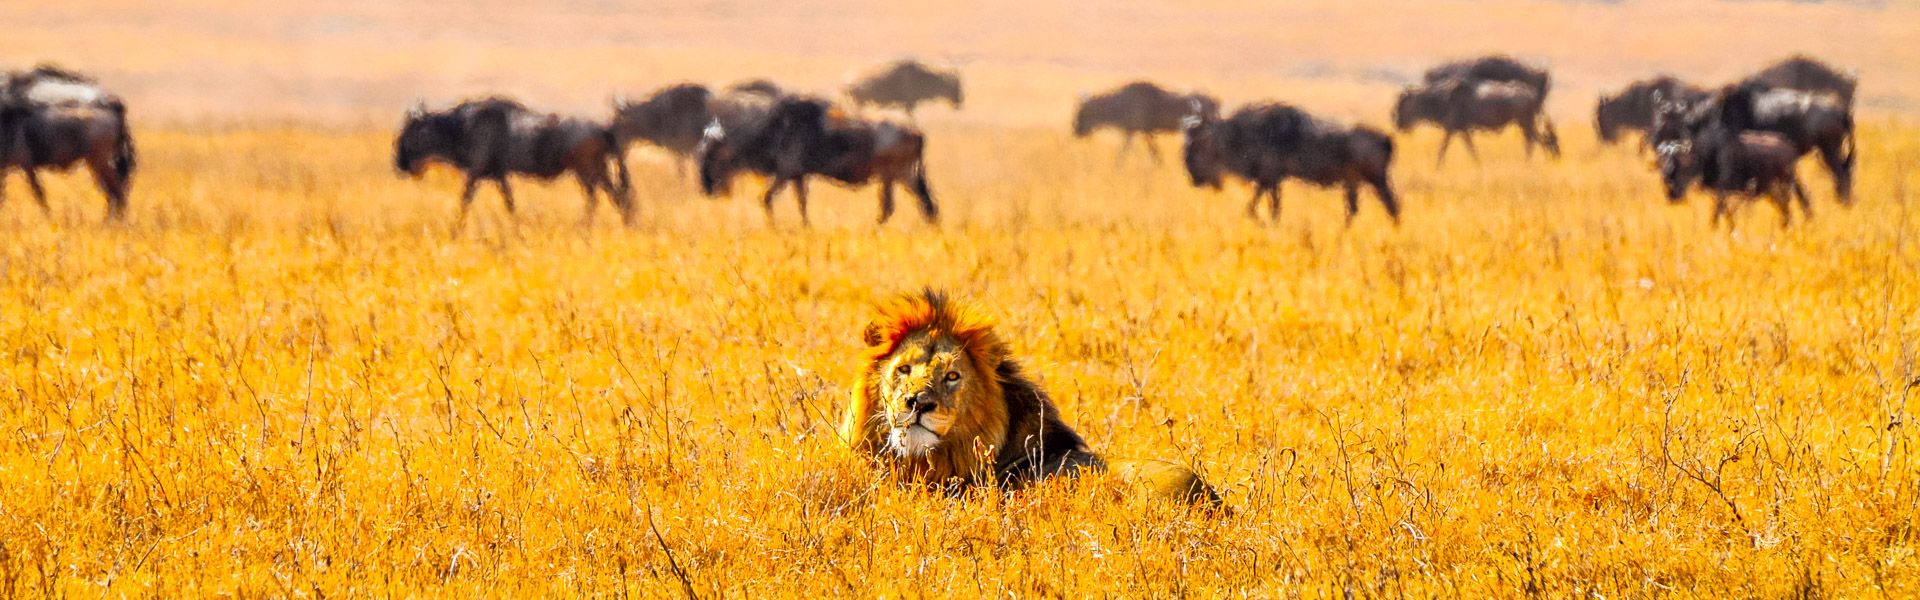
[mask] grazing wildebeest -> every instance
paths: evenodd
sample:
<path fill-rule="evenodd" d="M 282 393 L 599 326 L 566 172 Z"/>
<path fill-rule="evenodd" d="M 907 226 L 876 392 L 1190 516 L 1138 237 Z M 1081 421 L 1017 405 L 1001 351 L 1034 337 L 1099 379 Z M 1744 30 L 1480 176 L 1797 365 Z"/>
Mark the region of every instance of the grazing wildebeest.
<path fill-rule="evenodd" d="M 130 180 L 137 159 L 123 101 L 100 88 L 91 78 L 50 66 L 41 66 L 30 71 L 10 74 L 0 86 L 0 179 L 8 168 L 17 167 L 23 171 L 36 201 L 45 213 L 51 212 L 36 171 L 43 168 L 68 169 L 84 161 L 107 200 L 107 218 L 123 221 L 128 202 Z"/>
<path fill-rule="evenodd" d="M 634 214 L 628 171 L 617 151 L 617 142 L 609 128 L 590 121 L 534 112 L 515 100 L 497 97 L 465 101 L 447 110 L 428 112 L 423 105 L 409 110 L 396 141 L 395 168 L 417 178 L 430 161 L 442 161 L 460 170 L 465 177 L 458 222 L 463 224 L 480 181 L 493 180 L 510 215 L 516 209 L 507 176 L 517 174 L 549 180 L 572 171 L 587 196 L 582 225 L 590 224 L 596 207 L 596 192 L 604 192 L 621 214 L 624 223 L 631 224 Z"/>
<path fill-rule="evenodd" d="M 1506 55 L 1491 55 L 1446 63 L 1429 69 L 1424 75 L 1424 83 L 1431 86 L 1453 81 L 1471 84 L 1486 82 L 1508 82 L 1526 84 L 1542 102 L 1547 97 L 1550 87 L 1550 77 L 1547 71 L 1527 64 Z"/>
<path fill-rule="evenodd" d="M 1749 76 L 1744 82 L 1758 83 L 1770 87 L 1829 93 L 1838 97 L 1843 105 L 1851 107 L 1857 90 L 1857 80 L 1835 68 L 1815 59 L 1802 55 L 1796 55 L 1782 60 Z"/>
<path fill-rule="evenodd" d="M 1174 133 L 1181 130 L 1185 117 L 1197 115 L 1205 118 L 1218 119 L 1218 101 L 1203 94 L 1175 94 L 1151 82 L 1135 81 L 1106 93 L 1083 98 L 1075 113 L 1073 127 L 1074 137 L 1086 137 L 1097 129 L 1105 127 L 1120 130 L 1124 136 L 1119 158 L 1123 160 L 1136 134 L 1145 136 L 1148 153 L 1157 164 L 1161 158 L 1154 136 L 1159 133 Z"/>
<path fill-rule="evenodd" d="M 956 72 L 933 69 L 914 60 L 904 60 L 891 64 L 848 85 L 845 91 L 857 108 L 872 105 L 883 108 L 899 107 L 912 119 L 918 103 L 944 99 L 956 110 L 961 107 L 963 98 L 960 80 Z"/>
<path fill-rule="evenodd" d="M 781 86 L 767 79 L 761 78 L 755 78 L 738 82 L 728 88 L 728 92 L 742 92 L 755 93 L 777 98 L 786 95 L 786 90 Z"/>
<path fill-rule="evenodd" d="M 1788 192 L 1796 196 L 1804 214 L 1810 219 L 1812 212 L 1808 197 L 1796 174 L 1795 165 L 1800 155 L 1787 138 L 1776 132 L 1733 129 L 1718 121 L 1688 123 L 1693 117 L 1687 103 L 1666 103 L 1656 112 L 1655 139 L 1657 157 L 1669 201 L 1676 204 L 1682 201 L 1688 188 L 1696 183 L 1716 195 L 1712 223 L 1716 228 L 1724 216 L 1733 227 L 1734 208 L 1727 203 L 1729 195 L 1751 198 L 1764 195 L 1772 201 L 1781 214 L 1783 227 L 1792 222 Z"/>
<path fill-rule="evenodd" d="M 1650 142 L 1654 116 L 1660 101 L 1675 101 L 1691 104 L 1699 102 L 1711 93 L 1706 89 L 1670 76 L 1663 75 L 1635 82 L 1616 94 L 1599 98 L 1596 108 L 1596 129 L 1600 142 L 1614 144 L 1625 131 L 1639 131 L 1644 142 Z"/>
<path fill-rule="evenodd" d="M 1837 197 L 1843 206 L 1852 203 L 1852 174 L 1856 160 L 1855 153 L 1854 120 L 1851 109 L 1837 95 L 1774 87 L 1751 81 L 1728 86 L 1694 108 L 1696 121 L 1717 121 L 1734 131 L 1759 130 L 1779 133 L 1803 156 L 1817 150 L 1823 163 L 1833 178 Z M 1697 130 L 1703 123 L 1697 122 L 1692 125 Z"/>
<path fill-rule="evenodd" d="M 1527 155 L 1531 157 L 1534 145 L 1540 144 L 1553 156 L 1558 157 L 1560 152 L 1556 130 L 1543 109 L 1542 98 L 1526 83 L 1488 81 L 1475 83 L 1447 80 L 1440 83 L 1412 86 L 1403 91 L 1396 103 L 1393 118 L 1397 129 L 1407 131 L 1421 122 L 1432 122 L 1446 131 L 1439 151 L 1438 164 L 1442 164 L 1454 135 L 1461 135 L 1470 154 L 1477 162 L 1478 158 L 1472 135 L 1475 130 L 1496 131 L 1510 125 L 1518 127 L 1523 135 Z"/>
<path fill-rule="evenodd" d="M 677 172 L 684 176 L 687 162 L 691 160 L 707 126 L 713 119 L 709 105 L 714 96 L 705 86 L 689 83 L 665 87 L 641 102 L 629 102 L 624 99 L 616 99 L 611 127 L 616 144 L 616 152 L 622 155 L 634 140 L 644 141 L 666 150 L 674 155 Z"/>
<path fill-rule="evenodd" d="M 1323 186 L 1339 184 L 1345 187 L 1346 219 L 1349 226 L 1358 210 L 1358 186 L 1363 183 L 1371 187 L 1396 226 L 1399 222 L 1399 207 L 1387 177 L 1394 149 L 1390 136 L 1365 126 L 1347 126 L 1316 118 L 1292 106 L 1275 103 L 1244 107 L 1223 121 L 1213 117 L 1196 115 L 1185 120 L 1184 162 L 1194 185 L 1220 188 L 1225 174 L 1232 173 L 1253 183 L 1255 190 L 1247 208 L 1248 217 L 1258 220 L 1257 209 L 1263 195 L 1269 197 L 1269 218 L 1277 223 L 1280 209 L 1280 186 L 1283 179 L 1294 178 Z"/>
<path fill-rule="evenodd" d="M 927 183 L 924 160 L 925 137 L 916 128 L 885 122 L 873 122 L 844 116 L 823 99 L 790 96 L 777 100 L 756 124 L 751 113 L 735 117 L 741 124 L 729 130 L 727 116 L 717 116 L 698 152 L 700 185 L 708 196 L 718 196 L 729 187 L 733 174 L 744 169 L 773 178 L 761 201 L 771 223 L 774 199 L 787 185 L 792 184 L 803 223 L 808 222 L 806 177 L 817 174 L 854 187 L 877 179 L 880 187 L 880 223 L 887 222 L 894 210 L 893 186 L 902 183 L 919 199 L 921 212 L 928 223 L 938 222 L 938 209 Z"/>

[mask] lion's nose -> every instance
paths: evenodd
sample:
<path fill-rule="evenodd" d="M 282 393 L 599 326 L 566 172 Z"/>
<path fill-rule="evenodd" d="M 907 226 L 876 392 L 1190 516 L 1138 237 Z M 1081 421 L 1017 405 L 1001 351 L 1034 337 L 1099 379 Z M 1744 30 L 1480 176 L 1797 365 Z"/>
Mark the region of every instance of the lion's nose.
<path fill-rule="evenodd" d="M 909 397 L 907 405 L 909 413 L 919 413 L 928 411 L 932 409 L 934 404 L 933 398 L 928 392 L 922 391 Z"/>

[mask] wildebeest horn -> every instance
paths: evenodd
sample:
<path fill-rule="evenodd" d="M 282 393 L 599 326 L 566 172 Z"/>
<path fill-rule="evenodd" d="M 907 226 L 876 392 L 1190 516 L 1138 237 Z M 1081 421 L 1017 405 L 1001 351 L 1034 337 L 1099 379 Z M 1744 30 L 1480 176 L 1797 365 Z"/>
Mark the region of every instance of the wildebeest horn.
<path fill-rule="evenodd" d="M 1190 130 L 1194 129 L 1200 126 L 1203 122 L 1201 118 L 1198 114 L 1192 114 L 1183 117 L 1181 123 L 1183 129 Z"/>
<path fill-rule="evenodd" d="M 426 112 L 426 106 L 423 100 L 417 99 L 414 105 L 410 107 L 407 113 L 409 117 L 416 117 L 424 115 Z"/>
<path fill-rule="evenodd" d="M 615 108 L 623 108 L 630 105 L 630 102 L 628 98 L 625 94 L 617 94 L 612 98 L 612 103 Z"/>
<path fill-rule="evenodd" d="M 1195 97 L 1189 99 L 1189 103 L 1192 115 L 1192 116 L 1197 117 L 1204 113 L 1204 106 L 1202 102 L 1199 98 Z"/>
<path fill-rule="evenodd" d="M 703 130 L 703 135 L 706 139 L 713 140 L 719 140 L 723 138 L 725 133 L 720 121 L 716 118 Z"/>

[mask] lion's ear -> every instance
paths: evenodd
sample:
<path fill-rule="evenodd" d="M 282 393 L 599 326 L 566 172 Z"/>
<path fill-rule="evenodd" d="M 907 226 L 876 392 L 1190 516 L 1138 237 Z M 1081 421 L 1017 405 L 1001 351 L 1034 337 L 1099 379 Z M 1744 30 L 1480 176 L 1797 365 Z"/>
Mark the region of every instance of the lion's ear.
<path fill-rule="evenodd" d="M 885 333 L 884 329 L 877 321 L 866 326 L 863 333 L 863 340 L 866 345 L 870 347 L 879 346 L 885 342 Z"/>

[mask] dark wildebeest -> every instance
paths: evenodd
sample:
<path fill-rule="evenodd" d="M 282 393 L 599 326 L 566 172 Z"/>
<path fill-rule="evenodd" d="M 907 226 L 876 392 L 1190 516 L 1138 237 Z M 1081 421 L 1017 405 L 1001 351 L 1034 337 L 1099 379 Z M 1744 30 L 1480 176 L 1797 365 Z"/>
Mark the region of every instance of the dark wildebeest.
<path fill-rule="evenodd" d="M 738 82 L 728 88 L 728 92 L 741 92 L 754 93 L 776 98 L 786 95 L 786 90 L 781 86 L 767 79 L 761 78 L 755 78 Z"/>
<path fill-rule="evenodd" d="M 1120 130 L 1124 136 L 1119 158 L 1123 160 L 1136 134 L 1145 136 L 1148 153 L 1157 164 L 1161 158 L 1154 136 L 1159 133 L 1175 133 L 1181 130 L 1186 117 L 1195 115 L 1209 119 L 1218 119 L 1218 101 L 1203 94 L 1176 94 L 1150 82 L 1136 81 L 1109 92 L 1083 98 L 1075 113 L 1073 127 L 1074 137 L 1086 137 L 1097 129 L 1105 127 Z"/>
<path fill-rule="evenodd" d="M 1857 80 L 1833 67 L 1815 59 L 1802 55 L 1796 55 L 1780 61 L 1748 77 L 1744 81 L 1776 88 L 1785 88 L 1813 92 L 1829 93 L 1838 97 L 1843 105 L 1851 108 L 1857 88 Z"/>
<path fill-rule="evenodd" d="M 581 224 L 590 224 L 596 207 L 596 192 L 604 192 L 629 225 L 635 215 L 627 169 L 617 152 L 617 142 L 609 128 L 587 120 L 534 112 L 514 100 L 496 97 L 465 101 L 448 110 L 429 112 L 422 105 L 409 111 L 395 143 L 395 167 L 417 178 L 431 160 L 445 162 L 460 170 L 465 177 L 459 220 L 463 224 L 480 181 L 493 180 L 510 215 L 515 211 L 513 196 L 507 181 L 508 175 L 519 174 L 549 180 L 572 171 L 586 194 L 586 208 Z"/>
<path fill-rule="evenodd" d="M 618 153 L 622 155 L 634 140 L 643 141 L 666 150 L 675 156 L 676 170 L 684 176 L 686 165 L 691 159 L 703 136 L 705 128 L 713 119 L 709 104 L 715 97 L 705 86 L 690 83 L 674 85 L 661 89 L 645 100 L 636 103 L 620 99 L 614 101 L 614 115 L 611 126 Z"/>
<path fill-rule="evenodd" d="M 136 156 L 123 101 L 100 88 L 91 78 L 50 66 L 42 66 L 29 71 L 10 74 L 0 85 L 0 179 L 8 168 L 17 167 L 23 170 L 35 199 L 44 212 L 51 213 L 36 171 L 43 168 L 67 169 L 84 162 L 107 200 L 107 218 L 117 221 L 124 219 Z"/>
<path fill-rule="evenodd" d="M 1788 193 L 1796 196 L 1803 212 L 1810 220 L 1812 212 L 1808 197 L 1796 174 L 1795 166 L 1800 155 L 1787 138 L 1776 132 L 1733 129 L 1716 120 L 1699 121 L 1685 102 L 1664 103 L 1657 111 L 1654 138 L 1657 157 L 1669 201 L 1676 204 L 1682 201 L 1688 188 L 1696 183 L 1716 195 L 1712 223 L 1716 228 L 1724 216 L 1733 227 L 1734 208 L 1727 203 L 1729 194 L 1750 198 L 1764 195 L 1772 201 L 1781 214 L 1783 228 L 1792 221 Z"/>
<path fill-rule="evenodd" d="M 808 222 L 806 177 L 817 174 L 854 187 L 877 179 L 880 187 L 880 223 L 887 222 L 894 210 L 893 186 L 902 183 L 919 199 L 922 215 L 930 224 L 938 221 L 938 210 L 927 183 L 924 160 L 925 137 L 917 129 L 892 123 L 867 121 L 842 115 L 825 100 L 802 97 L 779 98 L 756 124 L 749 113 L 735 118 L 743 123 L 729 130 L 726 116 L 717 116 L 698 152 L 700 180 L 704 193 L 716 197 L 728 188 L 735 173 L 744 169 L 773 178 L 762 199 L 770 223 L 775 196 L 792 183 L 803 223 Z"/>
<path fill-rule="evenodd" d="M 1547 71 L 1527 64 L 1506 55 L 1491 55 L 1446 63 L 1429 69 L 1424 75 L 1424 83 L 1430 86 L 1438 85 L 1448 81 L 1457 81 L 1465 83 L 1498 82 L 1508 82 L 1526 84 L 1542 102 L 1547 97 L 1550 87 L 1550 77 Z"/>
<path fill-rule="evenodd" d="M 1615 144 L 1624 131 L 1638 131 L 1649 147 L 1655 113 L 1661 101 L 1675 101 L 1693 105 L 1711 94 L 1703 88 L 1670 76 L 1663 75 L 1635 82 L 1617 94 L 1599 97 L 1596 107 L 1596 129 L 1600 142 L 1607 144 Z"/>
<path fill-rule="evenodd" d="M 1842 205 L 1852 204 L 1852 177 L 1855 160 L 1854 118 L 1850 107 L 1833 94 L 1772 87 L 1756 82 L 1745 82 L 1729 86 L 1694 109 L 1699 119 L 1716 120 L 1733 131 L 1758 130 L 1780 133 L 1803 156 L 1817 150 L 1823 163 L 1833 178 L 1837 197 Z"/>
<path fill-rule="evenodd" d="M 1313 117 L 1294 107 L 1278 103 L 1253 105 L 1239 110 L 1223 121 L 1207 116 L 1188 117 L 1185 130 L 1184 161 L 1194 186 L 1221 187 L 1224 174 L 1231 173 L 1254 183 L 1254 195 L 1247 206 L 1248 218 L 1258 219 L 1257 208 L 1263 195 L 1268 196 L 1269 217 L 1277 223 L 1280 209 L 1280 186 L 1283 179 L 1294 178 L 1323 186 L 1338 184 L 1344 186 L 1347 224 L 1351 223 L 1358 210 L 1358 186 L 1363 183 L 1371 187 L 1396 226 L 1399 221 L 1399 206 L 1387 178 L 1394 150 L 1390 136 L 1366 126 L 1349 127 Z"/>
<path fill-rule="evenodd" d="M 919 103 L 945 99 L 956 110 L 961 107 L 963 98 L 960 80 L 956 72 L 933 69 L 914 60 L 902 60 L 861 78 L 847 86 L 846 92 L 857 108 L 872 105 L 883 108 L 900 107 L 911 120 Z"/>
<path fill-rule="evenodd" d="M 1479 160 L 1471 133 L 1476 130 L 1496 131 L 1510 125 L 1518 127 L 1523 135 L 1527 155 L 1531 157 L 1534 145 L 1540 144 L 1553 156 L 1558 157 L 1560 152 L 1556 130 L 1544 111 L 1541 97 L 1526 83 L 1491 81 L 1472 83 L 1455 80 L 1447 80 L 1436 84 L 1412 86 L 1403 91 L 1396 103 L 1393 118 L 1397 129 L 1407 131 L 1421 122 L 1433 122 L 1445 131 L 1436 164 L 1442 164 L 1454 135 L 1461 135 L 1472 158 Z"/>

